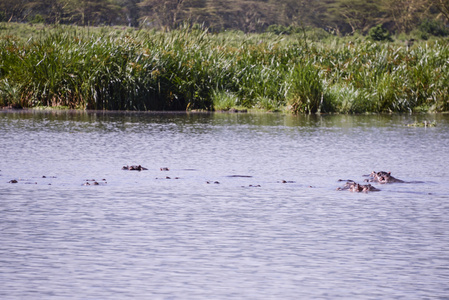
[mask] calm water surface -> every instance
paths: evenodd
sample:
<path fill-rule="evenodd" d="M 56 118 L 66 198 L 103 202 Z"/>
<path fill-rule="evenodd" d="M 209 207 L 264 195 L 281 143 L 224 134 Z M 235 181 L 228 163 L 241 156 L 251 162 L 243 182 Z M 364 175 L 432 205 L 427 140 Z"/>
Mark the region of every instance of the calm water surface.
<path fill-rule="evenodd" d="M 0 119 L 0 299 L 449 299 L 449 115 L 327 116 L 289 116 L 274 114 L 233 114 L 137 113 L 1 111 Z M 408 183 L 376 185 L 382 191 L 365 194 L 336 191 L 342 178 L 362 182 L 372 170 L 389 172 Z M 429 128 L 408 127 L 403 124 L 425 121 L 437 121 L 437 126 Z M 143 172 L 122 170 L 123 165 L 140 165 L 149 168 Z"/>

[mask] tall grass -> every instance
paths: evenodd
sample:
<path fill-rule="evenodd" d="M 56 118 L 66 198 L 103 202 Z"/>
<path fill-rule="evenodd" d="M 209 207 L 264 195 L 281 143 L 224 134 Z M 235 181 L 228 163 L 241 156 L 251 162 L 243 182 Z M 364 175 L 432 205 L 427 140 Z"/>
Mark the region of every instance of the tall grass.
<path fill-rule="evenodd" d="M 245 35 L 237 32 L 215 34 L 187 27 L 172 32 L 162 32 L 109 28 L 94 29 L 71 27 L 43 28 L 26 40 L 12 30 L 0 30 L 0 105 L 18 103 L 25 107 L 42 106 L 65 106 L 73 108 L 119 110 L 146 110 L 227 109 L 234 107 L 258 108 L 269 110 L 288 108 L 295 113 L 338 112 L 345 113 L 382 112 L 449 111 L 449 43 L 446 39 L 416 45 L 409 49 L 400 45 L 378 43 L 367 41 L 320 43 L 306 40 L 304 35 L 281 37 L 269 34 Z"/>
<path fill-rule="evenodd" d="M 324 105 L 324 87 L 317 68 L 308 62 L 296 65 L 293 69 L 291 76 L 291 84 L 288 97 L 292 111 L 296 113 L 300 112 L 305 113 L 315 113 L 321 110 L 322 107 L 328 108 L 328 105 Z M 326 94 L 326 103 L 328 98 Z"/>

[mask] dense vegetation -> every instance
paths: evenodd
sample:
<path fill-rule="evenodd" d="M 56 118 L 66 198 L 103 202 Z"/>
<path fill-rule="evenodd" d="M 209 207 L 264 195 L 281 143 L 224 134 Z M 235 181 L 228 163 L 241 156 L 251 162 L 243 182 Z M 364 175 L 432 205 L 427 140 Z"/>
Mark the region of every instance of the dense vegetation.
<path fill-rule="evenodd" d="M 206 29 L 188 26 L 167 32 L 143 29 L 103 27 L 98 28 L 67 26 L 41 27 L 3 23 L 0 29 L 0 105 L 45 106 L 61 106 L 92 109 L 151 110 L 228 109 L 232 107 L 258 108 L 272 111 L 286 108 L 294 113 L 337 112 L 347 113 L 380 112 L 449 111 L 449 40 L 440 38 L 407 45 L 401 42 L 381 42 L 363 37 L 341 38 L 330 36 L 324 39 L 315 30 L 278 36 L 274 33 L 248 34 L 233 32 L 212 33 Z"/>
<path fill-rule="evenodd" d="M 55 24 L 88 25 L 94 26 L 105 25 L 122 25 L 138 27 L 142 26 L 157 28 L 176 28 L 186 22 L 202 24 L 215 31 L 226 29 L 241 30 L 245 32 L 263 32 L 271 26 L 273 31 L 289 32 L 292 26 L 297 28 L 302 26 L 318 28 L 340 35 L 352 34 L 356 32 L 367 34 L 370 29 L 380 24 L 393 34 L 406 33 L 420 28 L 438 35 L 449 35 L 447 24 L 449 20 L 449 0 L 255 0 L 0 0 L 0 22 L 25 22 Z"/>

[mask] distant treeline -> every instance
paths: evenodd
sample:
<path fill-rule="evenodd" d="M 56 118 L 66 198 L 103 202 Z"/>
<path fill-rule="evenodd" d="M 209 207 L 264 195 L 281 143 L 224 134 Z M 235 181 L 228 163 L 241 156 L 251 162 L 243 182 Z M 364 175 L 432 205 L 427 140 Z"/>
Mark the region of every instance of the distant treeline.
<path fill-rule="evenodd" d="M 218 31 L 233 29 L 248 32 L 263 32 L 268 30 L 279 33 L 288 33 L 296 28 L 308 27 L 320 28 L 337 35 L 344 35 L 356 33 L 367 34 L 371 28 L 381 25 L 391 33 L 409 33 L 414 30 L 418 29 L 432 35 L 441 36 L 449 35 L 449 0 L 261 0 L 257 1 L 253 0 L 0 0 L 0 22 L 22 22 L 56 24 L 68 24 L 85 26 L 112 25 L 173 29 L 187 23 L 203 25 L 211 30 Z"/>

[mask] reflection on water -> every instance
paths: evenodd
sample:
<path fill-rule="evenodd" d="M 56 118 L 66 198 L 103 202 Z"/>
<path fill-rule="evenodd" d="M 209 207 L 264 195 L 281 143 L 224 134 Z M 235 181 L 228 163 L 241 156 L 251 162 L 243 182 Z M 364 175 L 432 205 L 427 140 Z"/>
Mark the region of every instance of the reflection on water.
<path fill-rule="evenodd" d="M 449 266 L 449 173 L 449 115 L 315 116 L 294 116 L 270 114 L 142 113 L 48 111 L 0 112 L 0 287 L 0 299 L 148 299 L 159 298 L 198 299 L 223 298 L 278 299 L 379 299 L 383 298 L 404 299 L 443 298 L 448 296 Z M 391 171 L 394 176 L 411 183 L 376 185 L 381 192 L 362 194 L 334 190 L 343 184 L 337 179 L 350 179 L 362 182 L 372 170 Z M 404 124 L 425 121 L 436 121 L 436 128 L 413 128 Z M 122 171 L 123 165 L 139 165 L 147 167 L 147 171 Z M 83 185 L 95 179 L 100 185 Z"/>

